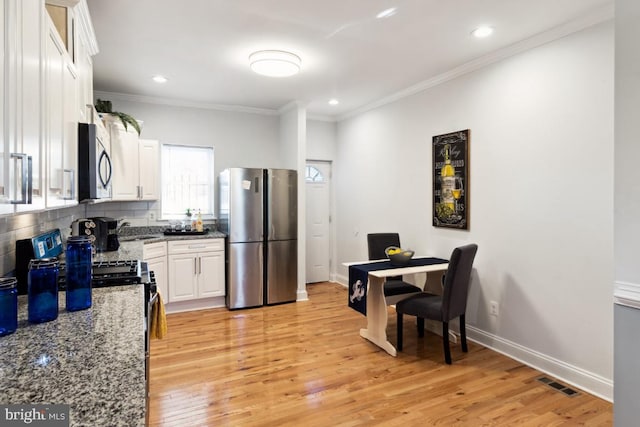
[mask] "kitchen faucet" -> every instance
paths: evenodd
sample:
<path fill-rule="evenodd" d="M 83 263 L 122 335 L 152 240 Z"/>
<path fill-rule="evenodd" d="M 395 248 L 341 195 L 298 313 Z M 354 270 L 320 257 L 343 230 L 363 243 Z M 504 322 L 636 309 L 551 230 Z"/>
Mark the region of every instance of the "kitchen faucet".
<path fill-rule="evenodd" d="M 131 225 L 130 222 L 125 221 L 121 223 L 116 230 L 116 233 L 119 234 L 122 230 L 123 228 Z M 121 221 L 123 220 L 118 220 Z"/>

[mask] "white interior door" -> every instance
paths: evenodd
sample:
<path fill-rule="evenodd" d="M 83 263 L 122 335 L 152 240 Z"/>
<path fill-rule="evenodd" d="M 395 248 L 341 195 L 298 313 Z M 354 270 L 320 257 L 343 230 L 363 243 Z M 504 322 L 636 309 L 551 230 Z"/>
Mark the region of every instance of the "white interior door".
<path fill-rule="evenodd" d="M 305 169 L 306 195 L 306 283 L 328 281 L 330 276 L 330 192 L 331 164 L 327 162 L 320 162 L 308 161 Z"/>

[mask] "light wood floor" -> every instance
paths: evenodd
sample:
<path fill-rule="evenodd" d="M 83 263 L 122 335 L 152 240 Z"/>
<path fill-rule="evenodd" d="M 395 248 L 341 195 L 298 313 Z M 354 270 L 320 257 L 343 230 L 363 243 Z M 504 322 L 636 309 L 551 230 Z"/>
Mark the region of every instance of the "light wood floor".
<path fill-rule="evenodd" d="M 471 342 L 468 354 L 461 352 L 459 345 L 452 345 L 453 366 L 443 362 L 441 338 L 428 332 L 424 339 L 417 339 L 414 318 L 405 315 L 405 349 L 395 359 L 359 336 L 358 330 L 366 324 L 363 316 L 347 307 L 347 290 L 341 286 L 329 282 L 308 286 L 310 301 L 238 311 L 217 309 L 168 315 L 168 338 L 151 342 L 150 425 L 155 426 L 418 426 L 514 426 L 612 426 L 612 404 L 583 392 L 576 396 L 568 397 L 537 381 L 541 373 Z M 396 322 L 393 308 L 389 308 L 388 338 L 394 343 Z"/>

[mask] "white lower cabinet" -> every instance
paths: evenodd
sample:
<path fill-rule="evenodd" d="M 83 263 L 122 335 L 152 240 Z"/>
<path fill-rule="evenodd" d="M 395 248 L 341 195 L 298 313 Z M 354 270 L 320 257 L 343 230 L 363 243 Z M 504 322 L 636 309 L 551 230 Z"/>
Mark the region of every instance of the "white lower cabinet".
<path fill-rule="evenodd" d="M 185 301 L 204 298 L 225 296 L 225 272 L 224 239 L 195 239 L 191 240 L 168 241 L 168 276 L 169 302 Z"/>
<path fill-rule="evenodd" d="M 145 244 L 143 247 L 143 260 L 148 263 L 148 269 L 154 272 L 157 288 L 161 295 L 164 303 L 170 302 L 168 290 L 167 261 L 167 242 L 159 242 L 155 243 Z"/>

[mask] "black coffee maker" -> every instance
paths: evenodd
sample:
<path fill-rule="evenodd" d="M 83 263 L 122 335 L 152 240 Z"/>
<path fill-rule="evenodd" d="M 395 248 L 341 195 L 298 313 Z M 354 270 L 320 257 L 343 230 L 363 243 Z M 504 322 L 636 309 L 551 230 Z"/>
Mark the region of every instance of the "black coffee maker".
<path fill-rule="evenodd" d="M 119 244 L 117 230 L 117 220 L 109 217 L 94 217 L 90 219 L 96 224 L 96 249 L 99 251 L 115 251 L 119 249 Z"/>

